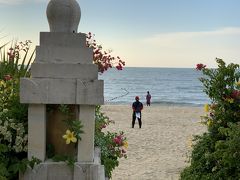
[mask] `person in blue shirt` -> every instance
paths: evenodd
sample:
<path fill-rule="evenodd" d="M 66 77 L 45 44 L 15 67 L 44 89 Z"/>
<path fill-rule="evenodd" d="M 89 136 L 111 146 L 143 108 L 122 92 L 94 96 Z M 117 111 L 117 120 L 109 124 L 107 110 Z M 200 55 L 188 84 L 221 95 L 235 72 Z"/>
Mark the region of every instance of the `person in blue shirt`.
<path fill-rule="evenodd" d="M 137 96 L 136 95 L 135 100 L 137 101 L 133 102 L 132 107 L 133 111 L 132 118 L 132 128 L 134 128 L 136 118 L 137 118 L 139 123 L 139 127 L 140 129 L 142 125 L 141 116 L 141 112 L 143 108 L 143 104 L 139 101 L 139 97 Z"/>

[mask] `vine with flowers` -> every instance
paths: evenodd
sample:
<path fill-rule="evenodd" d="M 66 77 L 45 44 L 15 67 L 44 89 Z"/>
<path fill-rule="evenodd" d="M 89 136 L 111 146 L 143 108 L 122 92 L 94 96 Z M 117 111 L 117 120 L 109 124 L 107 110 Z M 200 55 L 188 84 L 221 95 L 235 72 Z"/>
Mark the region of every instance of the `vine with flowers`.
<path fill-rule="evenodd" d="M 212 103 L 204 105 L 206 115 L 202 117 L 202 123 L 207 126 L 208 130 L 207 132 L 200 136 L 196 136 L 194 141 L 195 141 L 190 159 L 190 166 L 184 169 L 181 174 L 181 179 L 240 179 L 240 136 L 240 72 L 239 65 L 232 63 L 228 65 L 221 59 L 216 58 L 218 68 L 214 69 L 207 68 L 207 66 L 199 63 L 196 68 L 197 70 L 202 72 L 204 76 L 200 80 L 204 87 L 204 91 L 209 97 Z"/>
<path fill-rule="evenodd" d="M 124 132 L 121 131 L 117 133 L 115 132 L 103 131 L 110 123 L 114 123 L 114 121 L 112 121 L 100 111 L 100 106 L 97 106 L 95 112 L 96 123 L 95 130 L 95 146 L 97 146 L 101 148 L 101 163 L 104 165 L 105 169 L 105 173 L 106 177 L 111 178 L 113 170 L 119 165 L 119 159 L 122 158 L 127 158 L 127 152 L 126 152 L 128 145 L 127 139 L 124 133 Z"/>
<path fill-rule="evenodd" d="M 111 68 L 115 67 L 118 70 L 122 70 L 125 65 L 125 61 L 124 61 L 118 56 L 116 57 L 111 54 L 113 52 L 110 50 L 103 50 L 103 49 L 102 45 L 97 44 L 96 40 L 95 39 L 95 35 L 90 32 L 87 34 L 86 35 L 86 39 L 87 47 L 92 48 L 93 50 L 93 63 L 97 65 L 98 67 L 99 72 L 103 73 L 104 72 Z"/>

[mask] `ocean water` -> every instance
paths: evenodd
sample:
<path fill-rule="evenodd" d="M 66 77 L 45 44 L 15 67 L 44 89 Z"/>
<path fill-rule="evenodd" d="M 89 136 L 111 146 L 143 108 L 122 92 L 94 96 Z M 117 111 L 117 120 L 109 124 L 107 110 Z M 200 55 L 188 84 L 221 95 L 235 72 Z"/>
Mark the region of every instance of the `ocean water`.
<path fill-rule="evenodd" d="M 152 97 L 151 101 L 153 104 L 174 105 L 185 105 L 200 106 L 204 104 L 209 102 L 208 97 L 204 94 L 202 85 L 199 79 L 201 76 L 201 72 L 196 71 L 195 69 L 187 68 L 132 68 L 128 67 L 123 69 L 122 71 L 118 71 L 114 69 L 109 70 L 100 75 L 99 78 L 104 80 L 104 92 L 105 104 L 130 104 L 135 100 L 135 96 L 139 96 L 141 102 L 145 103 L 147 91 L 149 91 Z"/>

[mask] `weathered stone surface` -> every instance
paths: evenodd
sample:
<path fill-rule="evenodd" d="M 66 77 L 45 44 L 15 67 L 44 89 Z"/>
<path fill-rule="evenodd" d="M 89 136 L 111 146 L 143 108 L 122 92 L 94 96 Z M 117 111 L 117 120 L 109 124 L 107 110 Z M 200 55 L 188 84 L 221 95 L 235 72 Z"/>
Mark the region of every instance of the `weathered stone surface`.
<path fill-rule="evenodd" d="M 36 49 L 36 55 L 35 62 L 46 63 L 70 63 L 75 64 L 79 63 L 84 64 L 92 64 L 93 62 L 93 51 L 91 48 L 85 47 L 78 47 L 80 48 L 72 47 L 63 47 L 45 46 L 37 46 Z"/>
<path fill-rule="evenodd" d="M 47 168 L 48 172 L 47 176 L 47 180 L 72 180 L 73 178 L 73 174 L 72 170 L 67 164 L 62 162 L 63 163 L 59 162 L 61 163 L 48 163 Z"/>
<path fill-rule="evenodd" d="M 47 167 L 46 165 L 41 163 L 42 164 L 35 165 L 33 170 L 29 166 L 26 170 L 24 174 L 20 173 L 19 180 L 47 180 L 47 176 L 48 170 L 47 172 Z"/>
<path fill-rule="evenodd" d="M 43 79 L 39 79 L 37 80 L 29 78 L 21 78 L 20 81 L 20 102 L 23 103 L 27 103 L 32 104 L 30 103 L 37 104 L 42 104 L 45 102 L 46 102 L 48 90 L 48 81 L 47 81 Z"/>
<path fill-rule="evenodd" d="M 47 15 L 51 32 L 77 32 L 78 26 L 80 19 L 81 13 L 79 5 L 76 0 L 67 0 L 69 1 L 63 0 L 51 0 L 48 5 L 47 8 Z"/>
<path fill-rule="evenodd" d="M 86 82 L 81 80 L 77 80 L 77 92 L 76 103 L 79 104 L 80 104 L 99 105 L 104 104 L 104 96 L 103 98 L 104 89 L 103 91 L 104 85 L 102 80 L 98 80 Z"/>
<path fill-rule="evenodd" d="M 95 147 L 94 152 L 94 163 L 97 164 L 101 164 L 101 151 L 100 147 Z"/>
<path fill-rule="evenodd" d="M 78 156 L 77 158 L 78 162 L 89 162 L 93 163 L 94 159 L 94 139 L 95 121 L 95 107 L 93 104 L 92 106 L 88 105 L 80 105 L 79 108 L 79 120 L 82 122 L 84 134 L 81 134 L 82 140 L 80 141 L 78 141 Z"/>
<path fill-rule="evenodd" d="M 74 180 L 79 180 L 79 177 L 82 177 L 82 179 L 87 180 L 105 180 L 105 175 L 104 166 L 103 166 L 99 164 L 88 163 L 90 164 L 85 163 L 81 163 L 77 162 L 74 167 Z"/>
<path fill-rule="evenodd" d="M 32 157 L 35 157 L 43 161 L 45 160 L 46 154 L 46 105 L 36 104 L 30 104 L 28 110 L 28 159 L 32 159 Z"/>
<path fill-rule="evenodd" d="M 75 163 L 74 167 L 74 171 L 73 180 L 78 180 L 80 179 L 79 177 L 84 180 L 88 180 L 90 175 L 89 176 L 90 169 L 89 171 L 90 164 L 85 164 Z"/>
<path fill-rule="evenodd" d="M 49 63 L 33 63 L 31 66 L 31 74 L 33 78 L 77 78 L 83 80 L 94 80 L 98 78 L 98 69 L 96 65 L 92 64 L 69 64 L 65 63 L 61 64 Z"/>
<path fill-rule="evenodd" d="M 58 79 L 36 78 L 21 78 L 20 87 L 20 101 L 21 103 L 46 104 L 76 104 L 76 80 L 74 79 Z"/>
<path fill-rule="evenodd" d="M 76 80 L 74 79 L 50 79 L 52 80 L 48 80 L 48 93 L 47 102 L 49 102 L 45 104 L 75 104 L 76 100 L 75 101 L 76 93 Z"/>
<path fill-rule="evenodd" d="M 82 33 L 74 33 L 56 32 L 40 32 L 40 46 L 46 47 L 45 46 L 63 47 L 73 48 L 82 47 L 86 48 L 86 34 Z"/>
<path fill-rule="evenodd" d="M 104 166 L 100 165 L 93 165 L 91 166 L 90 167 L 90 180 L 105 180 L 105 175 Z"/>
<path fill-rule="evenodd" d="M 20 174 L 19 179 L 20 180 L 104 180 L 105 178 L 104 172 L 104 168 L 102 165 L 91 163 L 75 163 L 74 165 L 74 169 L 71 169 L 66 163 L 62 162 L 44 162 L 34 166 L 34 169 L 28 168 L 24 174 Z"/>
<path fill-rule="evenodd" d="M 35 165 L 33 169 L 29 168 L 26 171 L 22 176 L 21 174 L 20 180 L 72 180 L 73 178 L 73 174 L 72 170 L 66 163 L 62 162 L 46 162 Z M 80 176 L 79 178 L 81 178 Z"/>
<path fill-rule="evenodd" d="M 102 104 L 104 103 L 103 94 L 103 81 L 101 80 L 90 81 L 86 81 L 75 79 L 61 79 L 39 78 L 21 78 L 20 87 L 20 103 L 37 104 L 80 104 L 91 105 Z"/>

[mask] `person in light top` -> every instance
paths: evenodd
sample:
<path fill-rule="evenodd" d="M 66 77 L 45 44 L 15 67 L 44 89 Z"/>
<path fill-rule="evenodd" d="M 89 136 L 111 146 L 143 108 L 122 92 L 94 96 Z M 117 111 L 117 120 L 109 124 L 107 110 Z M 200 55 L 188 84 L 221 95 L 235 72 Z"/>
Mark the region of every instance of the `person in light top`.
<path fill-rule="evenodd" d="M 142 125 L 141 116 L 141 112 L 143 108 L 143 104 L 139 101 L 139 97 L 137 96 L 136 95 L 135 100 L 137 101 L 133 102 L 132 107 L 133 111 L 132 118 L 132 128 L 134 128 L 136 118 L 138 119 L 139 127 L 140 129 Z"/>

